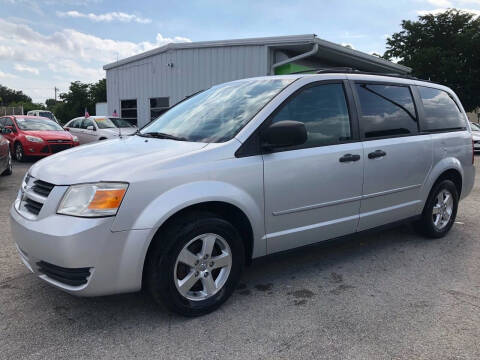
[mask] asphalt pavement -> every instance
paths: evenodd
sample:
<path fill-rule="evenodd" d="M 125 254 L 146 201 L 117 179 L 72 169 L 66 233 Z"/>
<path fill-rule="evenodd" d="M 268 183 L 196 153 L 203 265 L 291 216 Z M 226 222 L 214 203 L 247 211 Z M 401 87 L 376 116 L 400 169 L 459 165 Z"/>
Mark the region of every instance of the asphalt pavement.
<path fill-rule="evenodd" d="M 78 298 L 51 287 L 30 273 L 20 261 L 11 238 L 8 221 L 9 208 L 15 197 L 22 178 L 31 164 L 24 163 L 15 165 L 13 176 L 0 178 L 0 359 L 131 359 L 416 359 L 480 359 L 480 192 L 478 181 L 471 195 L 460 204 L 457 221 L 449 235 L 442 239 L 432 240 L 420 237 L 407 225 L 381 232 L 366 234 L 261 260 L 248 267 L 236 292 L 218 311 L 203 317 L 191 319 L 173 315 L 155 304 L 148 295 L 141 293 L 95 298 Z"/>

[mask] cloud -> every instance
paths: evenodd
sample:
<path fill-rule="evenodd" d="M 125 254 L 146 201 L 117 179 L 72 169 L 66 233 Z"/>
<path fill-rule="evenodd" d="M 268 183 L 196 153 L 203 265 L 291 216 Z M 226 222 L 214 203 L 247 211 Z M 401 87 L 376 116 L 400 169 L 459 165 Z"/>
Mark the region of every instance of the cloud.
<path fill-rule="evenodd" d="M 60 60 L 54 64 L 49 64 L 48 68 L 55 73 L 62 73 L 67 75 L 74 74 L 85 81 L 94 81 L 102 78 L 106 75 L 102 68 L 90 68 L 83 66 L 75 61 L 67 59 L 63 59 L 65 60 Z"/>
<path fill-rule="evenodd" d="M 5 78 L 9 79 L 8 78 L 12 79 L 18 77 L 12 74 L 8 73 L 7 73 L 0 71 L 0 78 Z"/>
<path fill-rule="evenodd" d="M 133 22 L 144 24 L 152 23 L 152 20 L 148 18 L 144 18 L 133 14 L 129 14 L 122 12 L 111 12 L 102 14 L 86 13 L 82 13 L 74 10 L 64 12 L 58 11 L 56 12 L 57 16 L 61 17 L 82 18 L 88 19 L 95 22 L 111 22 L 116 21 L 128 23 Z"/>
<path fill-rule="evenodd" d="M 341 43 L 342 46 L 352 49 L 354 49 L 356 48 L 352 45 L 354 44 L 348 43 Z"/>
<path fill-rule="evenodd" d="M 48 35 L 41 34 L 25 24 L 19 24 L 0 19 L 0 59 L 20 61 L 40 62 L 50 64 L 56 64 L 59 59 L 69 59 L 79 61 L 107 63 L 153 49 L 171 42 L 190 42 L 188 38 L 178 36 L 170 38 L 157 34 L 155 42 L 144 41 L 137 43 L 126 41 L 119 41 L 88 34 L 71 29 L 64 29 Z"/>
<path fill-rule="evenodd" d="M 429 15 L 438 15 L 448 10 L 448 8 L 436 8 L 438 9 L 428 10 L 419 10 L 418 9 L 417 14 L 422 16 Z M 474 9 L 457 9 L 466 12 L 472 13 L 473 14 L 477 17 L 480 16 L 480 10 Z"/>
<path fill-rule="evenodd" d="M 448 0 L 427 0 L 428 3 L 434 6 L 445 8 L 452 7 L 452 3 Z"/>
<path fill-rule="evenodd" d="M 39 75 L 39 70 L 36 68 L 16 63 L 14 65 L 14 69 L 20 72 L 26 72 L 31 73 L 37 75 Z"/>

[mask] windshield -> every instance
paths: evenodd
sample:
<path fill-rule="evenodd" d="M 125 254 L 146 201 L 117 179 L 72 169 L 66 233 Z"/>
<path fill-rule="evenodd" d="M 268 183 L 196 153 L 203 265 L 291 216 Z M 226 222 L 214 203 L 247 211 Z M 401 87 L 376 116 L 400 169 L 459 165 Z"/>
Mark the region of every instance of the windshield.
<path fill-rule="evenodd" d="M 106 118 L 96 118 L 98 119 L 94 119 L 99 129 L 104 129 L 113 128 L 117 127 L 115 125 L 110 119 Z"/>
<path fill-rule="evenodd" d="M 110 119 L 114 124 L 116 127 L 123 128 L 130 128 L 134 127 L 129 121 L 124 119 L 118 118 L 110 118 Z"/>
<path fill-rule="evenodd" d="M 63 131 L 63 128 L 53 121 L 49 119 L 36 117 L 38 118 L 16 118 L 17 125 L 21 130 L 32 131 Z"/>
<path fill-rule="evenodd" d="M 46 117 L 52 120 L 56 120 L 55 119 L 54 115 L 50 112 L 44 111 L 46 112 L 39 112 L 39 116 L 44 117 Z"/>
<path fill-rule="evenodd" d="M 471 127 L 472 131 L 480 131 L 480 125 L 473 123 L 471 123 Z"/>
<path fill-rule="evenodd" d="M 265 79 L 263 80 L 244 80 L 215 86 L 178 104 L 163 114 L 140 131 L 140 135 L 145 135 L 151 133 L 166 134 L 189 141 L 200 142 L 221 142 L 230 140 L 247 123 L 275 96 L 284 88 L 291 83 L 294 79 Z"/>

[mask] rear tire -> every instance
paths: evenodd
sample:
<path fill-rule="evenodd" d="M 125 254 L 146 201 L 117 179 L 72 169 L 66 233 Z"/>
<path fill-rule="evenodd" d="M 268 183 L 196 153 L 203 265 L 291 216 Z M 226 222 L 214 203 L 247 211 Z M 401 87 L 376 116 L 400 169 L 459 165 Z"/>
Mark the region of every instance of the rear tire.
<path fill-rule="evenodd" d="M 227 300 L 236 288 L 244 267 L 244 246 L 239 234 L 233 225 L 215 214 L 207 212 L 193 212 L 176 220 L 156 236 L 147 256 L 145 278 L 147 287 L 156 302 L 161 303 L 170 310 L 184 316 L 194 317 L 206 314 L 215 310 Z"/>
<path fill-rule="evenodd" d="M 443 180 L 438 183 L 432 188 L 424 208 L 421 219 L 415 223 L 415 227 L 418 232 L 423 235 L 430 238 L 440 238 L 444 236 L 449 232 L 455 221 L 458 207 L 459 197 L 458 191 L 454 183 L 450 180 Z"/>

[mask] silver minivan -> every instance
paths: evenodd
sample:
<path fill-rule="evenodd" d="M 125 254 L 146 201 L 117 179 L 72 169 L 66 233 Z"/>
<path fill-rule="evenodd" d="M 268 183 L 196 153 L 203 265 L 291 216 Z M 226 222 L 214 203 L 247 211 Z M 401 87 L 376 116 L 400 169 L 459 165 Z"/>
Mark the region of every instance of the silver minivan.
<path fill-rule="evenodd" d="M 43 280 L 71 294 L 93 296 L 138 291 L 143 287 L 172 311 L 189 316 L 205 314 L 217 308 L 232 294 L 241 276 L 243 267 L 255 258 L 406 220 L 412 221 L 421 234 L 435 239 L 444 236 L 453 227 L 459 201 L 470 193 L 474 182 L 472 134 L 460 101 L 450 88 L 416 79 L 357 73 L 317 73 L 244 79 L 214 86 L 178 104 L 134 135 L 71 149 L 39 161 L 28 170 L 11 211 L 11 230 L 21 258 L 27 267 Z"/>

